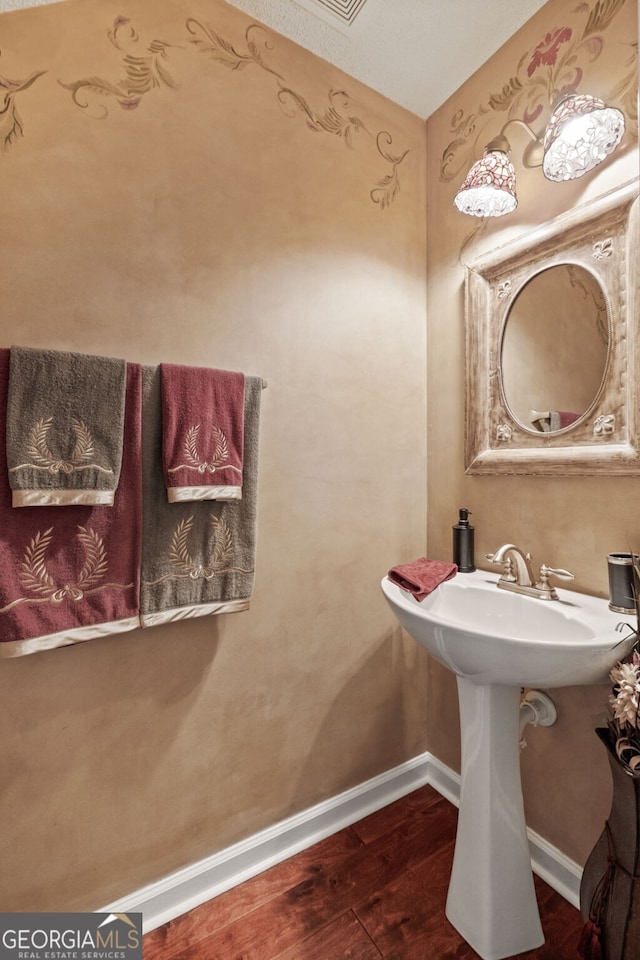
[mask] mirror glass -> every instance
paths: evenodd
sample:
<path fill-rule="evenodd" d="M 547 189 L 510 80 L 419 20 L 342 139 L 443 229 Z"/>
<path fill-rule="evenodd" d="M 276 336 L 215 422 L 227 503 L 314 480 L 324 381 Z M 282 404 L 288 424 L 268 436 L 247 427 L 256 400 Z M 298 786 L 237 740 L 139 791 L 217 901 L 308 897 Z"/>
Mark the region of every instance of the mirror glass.
<path fill-rule="evenodd" d="M 598 279 L 587 268 L 575 263 L 561 263 L 542 270 L 525 283 L 515 297 L 506 317 L 501 348 L 501 384 L 506 406 L 520 426 L 535 433 L 552 433 L 572 427 L 593 405 L 603 382 L 609 349 L 610 319 L 607 301 Z"/>

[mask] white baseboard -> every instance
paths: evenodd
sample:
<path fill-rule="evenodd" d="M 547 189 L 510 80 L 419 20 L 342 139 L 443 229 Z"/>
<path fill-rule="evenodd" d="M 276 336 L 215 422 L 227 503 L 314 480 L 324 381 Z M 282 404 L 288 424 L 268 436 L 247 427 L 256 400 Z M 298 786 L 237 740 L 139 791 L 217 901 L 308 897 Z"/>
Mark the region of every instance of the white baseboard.
<path fill-rule="evenodd" d="M 444 764 L 435 756 L 428 754 L 429 758 L 429 774 L 428 783 L 432 786 L 443 796 L 457 807 L 459 807 L 461 778 L 459 774 Z"/>
<path fill-rule="evenodd" d="M 583 871 L 581 867 L 542 837 L 529 828 L 527 829 L 533 871 L 576 908 L 580 909 L 580 886 Z"/>
<path fill-rule="evenodd" d="M 456 806 L 459 802 L 460 777 L 429 753 L 425 753 L 378 776 L 270 827 L 205 859 L 201 860 L 100 909 L 102 913 L 142 912 L 145 933 L 175 918 L 288 858 L 428 783 Z M 578 906 L 581 868 L 533 831 L 528 831 L 533 869 L 553 888 L 574 905 Z"/>
<path fill-rule="evenodd" d="M 253 835 L 242 841 L 174 873 L 103 908 L 98 912 L 117 913 L 142 912 L 145 933 L 165 923 L 288 858 L 429 782 L 430 754 L 423 754 L 399 766 Z"/>

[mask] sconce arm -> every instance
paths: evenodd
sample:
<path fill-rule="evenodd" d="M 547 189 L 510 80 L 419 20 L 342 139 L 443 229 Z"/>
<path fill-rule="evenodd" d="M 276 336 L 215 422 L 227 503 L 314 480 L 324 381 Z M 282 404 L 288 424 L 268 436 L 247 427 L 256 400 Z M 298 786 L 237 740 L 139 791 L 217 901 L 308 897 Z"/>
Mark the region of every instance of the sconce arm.
<path fill-rule="evenodd" d="M 500 132 L 499 136 L 492 141 L 492 145 L 500 141 L 507 143 L 507 149 L 509 149 L 509 143 L 505 136 L 505 132 L 511 125 L 515 125 L 524 129 L 532 141 L 524 150 L 522 160 L 524 166 L 528 168 L 533 168 L 542 166 L 544 153 L 543 143 L 540 139 L 526 122 L 517 118 L 512 118 L 505 123 Z M 496 146 L 493 149 L 504 149 L 504 147 Z"/>

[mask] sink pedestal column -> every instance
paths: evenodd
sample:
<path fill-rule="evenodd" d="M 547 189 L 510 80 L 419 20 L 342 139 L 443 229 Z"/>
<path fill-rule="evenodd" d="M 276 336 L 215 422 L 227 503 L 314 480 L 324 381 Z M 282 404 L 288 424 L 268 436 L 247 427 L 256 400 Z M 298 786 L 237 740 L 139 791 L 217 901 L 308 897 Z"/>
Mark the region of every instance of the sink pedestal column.
<path fill-rule="evenodd" d="M 447 918 L 483 960 L 499 960 L 537 948 L 544 943 L 533 881 L 523 805 L 520 772 L 519 721 L 520 687 L 493 685 L 477 685 L 462 677 L 457 677 L 462 737 L 462 762 L 460 807 L 454 860 L 446 907 Z"/>

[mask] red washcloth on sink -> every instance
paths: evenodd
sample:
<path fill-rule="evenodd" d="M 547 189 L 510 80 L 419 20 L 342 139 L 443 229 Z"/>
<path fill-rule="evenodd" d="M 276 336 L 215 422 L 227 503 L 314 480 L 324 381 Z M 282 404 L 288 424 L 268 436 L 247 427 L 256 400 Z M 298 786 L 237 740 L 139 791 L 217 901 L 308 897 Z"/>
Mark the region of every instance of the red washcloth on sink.
<path fill-rule="evenodd" d="M 458 569 L 456 564 L 430 559 L 424 557 L 411 562 L 393 567 L 388 572 L 388 578 L 405 590 L 411 593 L 420 602 L 443 582 L 450 579 L 456 575 Z"/>

